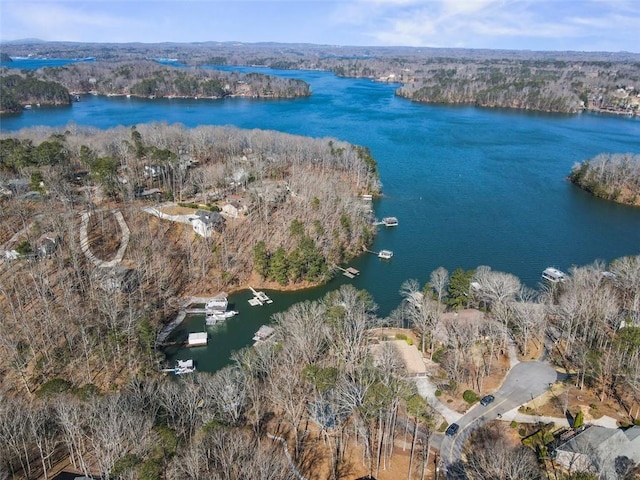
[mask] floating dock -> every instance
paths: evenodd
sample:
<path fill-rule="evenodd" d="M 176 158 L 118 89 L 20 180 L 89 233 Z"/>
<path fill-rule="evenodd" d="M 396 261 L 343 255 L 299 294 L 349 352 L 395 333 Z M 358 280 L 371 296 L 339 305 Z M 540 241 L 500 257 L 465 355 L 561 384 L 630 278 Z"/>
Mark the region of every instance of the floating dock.
<path fill-rule="evenodd" d="M 352 267 L 344 268 L 337 266 L 336 267 L 336 268 L 342 271 L 344 276 L 345 276 L 352 279 L 359 275 L 360 271 Z"/>
<path fill-rule="evenodd" d="M 274 328 L 263 324 L 255 334 L 253 338 L 254 342 L 254 346 L 271 338 L 275 332 Z"/>
<path fill-rule="evenodd" d="M 254 297 L 248 300 L 248 303 L 252 306 L 264 305 L 265 303 L 270 304 L 274 302 L 262 291 L 257 291 L 251 287 L 249 287 Z"/>

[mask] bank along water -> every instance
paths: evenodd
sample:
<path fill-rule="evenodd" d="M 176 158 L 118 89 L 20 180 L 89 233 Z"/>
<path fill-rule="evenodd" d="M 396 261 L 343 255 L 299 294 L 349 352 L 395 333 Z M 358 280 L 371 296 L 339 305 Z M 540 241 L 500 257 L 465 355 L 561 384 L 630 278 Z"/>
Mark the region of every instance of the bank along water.
<path fill-rule="evenodd" d="M 312 85 L 312 97 L 293 100 L 226 99 L 217 101 L 86 96 L 68 108 L 35 108 L 17 116 L 2 117 L 2 132 L 37 125 L 63 126 L 72 123 L 103 128 L 156 121 L 194 126 L 205 124 L 270 129 L 321 138 L 330 137 L 369 147 L 379 166 L 385 197 L 373 203 L 377 218 L 397 216 L 400 224 L 394 228 L 380 228 L 371 250 L 391 249 L 395 256 L 386 262 L 368 253 L 350 263 L 362 273 L 352 281 L 340 275 L 325 287 L 290 293 L 268 292 L 275 303 L 261 307 L 248 306 L 249 290 L 228 298 L 239 314 L 211 330 L 208 347 L 170 353 L 177 358 L 195 357 L 199 369 L 213 370 L 227 363 L 230 352 L 251 343 L 254 332 L 274 314 L 299 301 L 318 298 L 346 281 L 371 293 L 378 304 L 381 317 L 386 315 L 400 303 L 399 289 L 403 281 L 412 277 L 426 283 L 430 272 L 439 266 L 470 269 L 482 264 L 517 275 L 527 286 L 536 287 L 543 269 L 550 265 L 564 270 L 600 259 L 608 262 L 620 256 L 640 254 L 640 210 L 596 199 L 565 181 L 573 164 L 604 152 L 640 152 L 640 119 L 589 114 L 567 115 L 415 104 L 393 96 L 395 86 L 363 79 L 343 79 L 326 72 L 258 69 L 263 73 L 300 78 Z M 204 319 L 192 318 L 180 328 L 195 331 L 204 329 Z"/>

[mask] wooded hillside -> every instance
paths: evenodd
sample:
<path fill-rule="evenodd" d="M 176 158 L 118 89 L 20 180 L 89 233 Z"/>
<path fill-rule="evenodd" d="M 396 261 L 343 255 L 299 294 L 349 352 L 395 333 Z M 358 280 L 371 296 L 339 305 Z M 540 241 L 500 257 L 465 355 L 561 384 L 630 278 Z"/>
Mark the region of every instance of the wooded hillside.
<path fill-rule="evenodd" d="M 310 95 L 309 85 L 302 81 L 294 79 L 287 79 L 260 74 L 245 74 L 193 67 L 183 68 L 166 66 L 150 61 L 136 61 L 134 62 L 82 62 L 61 67 L 41 69 L 36 72 L 37 77 L 58 82 L 73 92 L 79 93 L 96 92 L 100 94 L 129 94 L 148 97 L 163 97 L 174 96 L 219 98 L 230 96 L 289 98 Z"/>
<path fill-rule="evenodd" d="M 629 154 L 601 154 L 593 158 L 574 165 L 568 178 L 572 182 L 595 196 L 620 203 L 640 206 L 640 155 L 628 153 Z"/>
<path fill-rule="evenodd" d="M 334 266 L 362 251 L 374 234 L 366 204 L 357 195 L 380 190 L 374 161 L 363 148 L 328 139 L 312 139 L 272 132 L 224 127 L 186 128 L 156 124 L 101 130 L 72 127 L 63 131 L 39 128 L 19 132 L 0 141 L 0 163 L 3 181 L 0 222 L 4 251 L 0 276 L 0 304 L 3 320 L 0 330 L 0 346 L 3 356 L 2 391 L 33 393 L 54 377 L 63 377 L 80 385 L 93 382 L 102 389 L 121 382 L 140 371 L 157 368 L 153 346 L 156 332 L 176 314 L 182 295 L 212 295 L 246 286 L 250 279 L 255 286 L 270 284 L 257 275 L 263 273 L 277 285 L 306 286 L 329 280 Z M 219 210 L 233 200 L 245 210 L 241 215 L 224 217 L 222 227 L 207 238 L 197 235 L 187 219 L 186 224 L 159 219 L 142 209 L 162 200 L 173 200 L 196 208 L 179 207 L 192 215 L 197 208 Z M 121 262 L 110 268 L 102 267 L 82 250 L 85 242 L 98 260 L 110 261 L 123 243 L 123 232 L 112 212 L 120 211 L 131 235 Z M 274 272 L 257 272 L 253 251 L 257 244 L 280 260 Z M 87 229 L 87 241 L 83 242 L 80 230 Z M 81 214 L 90 216 L 84 228 Z"/>
<path fill-rule="evenodd" d="M 185 65 L 248 65 L 287 69 L 312 69 L 330 71 L 342 76 L 367 78 L 402 84 L 396 94 L 415 101 L 434 103 L 462 103 L 486 106 L 573 113 L 585 110 L 638 116 L 640 109 L 640 55 L 626 52 L 550 52 L 438 48 L 387 47 L 357 47 L 299 44 L 237 44 L 218 42 L 195 44 L 161 44 L 155 45 L 133 44 L 112 45 L 45 42 L 25 45 L 14 44 L 4 47 L 17 55 L 33 54 L 51 57 L 74 58 L 93 56 L 100 60 L 121 61 L 125 59 L 174 58 Z"/>

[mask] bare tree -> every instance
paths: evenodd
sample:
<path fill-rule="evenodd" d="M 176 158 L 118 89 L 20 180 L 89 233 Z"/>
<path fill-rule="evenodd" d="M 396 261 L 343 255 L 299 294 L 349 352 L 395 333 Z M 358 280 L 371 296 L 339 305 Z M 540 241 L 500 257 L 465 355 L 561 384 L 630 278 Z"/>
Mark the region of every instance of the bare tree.
<path fill-rule="evenodd" d="M 533 451 L 523 446 L 513 446 L 507 439 L 504 424 L 500 423 L 485 425 L 477 429 L 472 435 L 465 448 L 466 459 L 465 466 L 465 471 L 469 478 L 481 480 L 492 478 L 508 480 L 534 480 L 542 478 L 542 473 L 537 463 L 536 457 Z"/>

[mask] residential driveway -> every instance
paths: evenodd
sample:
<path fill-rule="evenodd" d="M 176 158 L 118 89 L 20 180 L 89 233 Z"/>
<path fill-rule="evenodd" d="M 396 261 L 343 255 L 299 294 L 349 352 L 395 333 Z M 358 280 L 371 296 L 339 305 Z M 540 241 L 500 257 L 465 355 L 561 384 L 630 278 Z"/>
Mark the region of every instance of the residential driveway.
<path fill-rule="evenodd" d="M 497 418 L 498 414 L 502 415 L 537 397 L 548 389 L 557 379 L 557 372 L 547 363 L 536 361 L 520 362 L 511 369 L 501 387 L 494 393 L 495 401 L 485 407 L 477 404 L 456 422 L 461 426 L 455 437 L 450 437 L 439 434 L 433 436 L 431 444 L 437 446 L 440 441 L 440 451 L 441 467 L 446 473 L 447 478 L 453 479 L 466 478 L 461 461 L 462 447 L 473 431 L 483 424 Z"/>
<path fill-rule="evenodd" d="M 416 377 L 415 381 L 417 388 L 419 394 L 426 399 L 429 404 L 444 417 L 449 424 L 456 422 L 462 417 L 462 414 L 451 409 L 441 402 L 435 394 L 437 387 L 432 383 L 428 377 Z"/>

